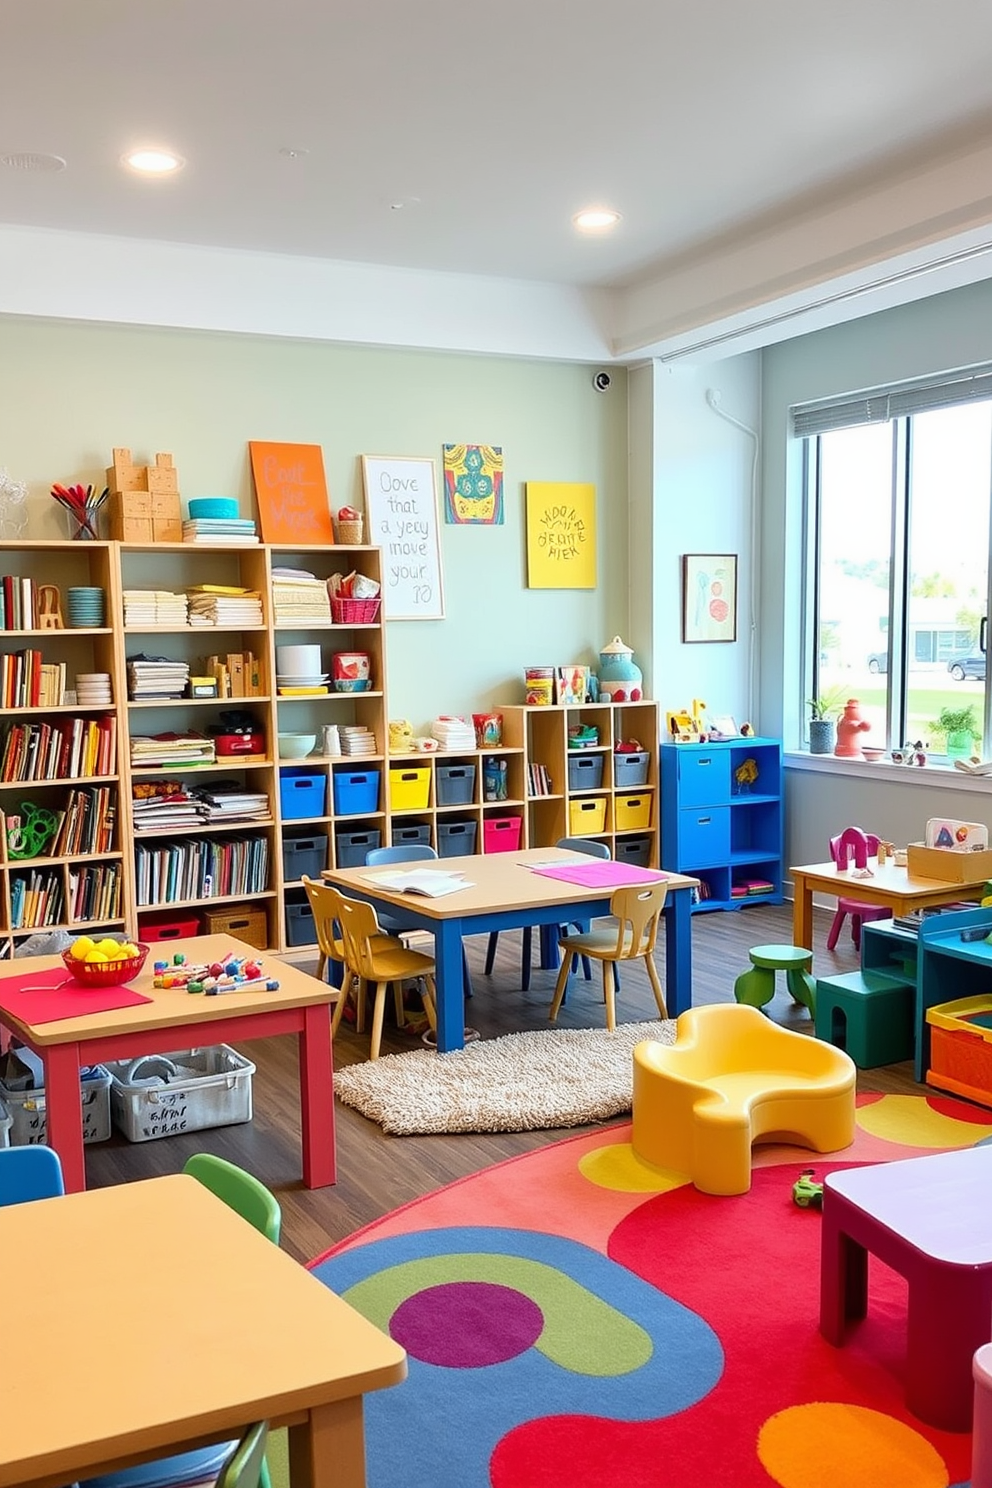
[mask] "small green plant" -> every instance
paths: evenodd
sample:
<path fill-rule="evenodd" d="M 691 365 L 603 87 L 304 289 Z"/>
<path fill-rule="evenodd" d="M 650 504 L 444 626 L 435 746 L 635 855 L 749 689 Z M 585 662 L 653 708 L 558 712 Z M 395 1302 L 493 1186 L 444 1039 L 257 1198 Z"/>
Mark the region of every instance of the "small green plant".
<path fill-rule="evenodd" d="M 824 721 L 836 715 L 842 709 L 843 695 L 843 688 L 837 687 L 817 697 L 807 699 L 807 705 L 810 709 L 811 720 Z"/>
<path fill-rule="evenodd" d="M 930 724 L 932 731 L 945 737 L 954 734 L 969 734 L 973 740 L 981 736 L 977 725 L 975 703 L 959 707 L 943 707 L 937 719 Z"/>

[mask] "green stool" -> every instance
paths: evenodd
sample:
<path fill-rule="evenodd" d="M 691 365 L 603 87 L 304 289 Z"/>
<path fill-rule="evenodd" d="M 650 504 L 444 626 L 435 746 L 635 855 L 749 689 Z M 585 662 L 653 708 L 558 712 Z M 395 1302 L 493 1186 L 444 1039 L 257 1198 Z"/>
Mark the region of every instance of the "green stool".
<path fill-rule="evenodd" d="M 847 1052 L 859 1068 L 868 1069 L 912 1059 L 915 1047 L 914 1030 L 915 984 L 898 976 L 871 970 L 860 970 L 817 980 L 816 1037 Z"/>
<path fill-rule="evenodd" d="M 787 989 L 794 1002 L 804 1005 L 814 1019 L 816 1011 L 816 983 L 811 973 L 812 951 L 801 947 L 782 944 L 770 944 L 753 947 L 749 951 L 751 969 L 739 975 L 734 984 L 735 1001 L 760 1009 L 773 999 L 775 992 L 775 974 L 779 969 L 786 972 Z"/>

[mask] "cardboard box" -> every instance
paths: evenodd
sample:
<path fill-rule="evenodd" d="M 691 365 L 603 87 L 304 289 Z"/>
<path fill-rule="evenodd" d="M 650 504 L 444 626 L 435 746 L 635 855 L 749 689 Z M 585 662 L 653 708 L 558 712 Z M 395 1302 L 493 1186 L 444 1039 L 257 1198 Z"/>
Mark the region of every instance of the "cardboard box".
<path fill-rule="evenodd" d="M 909 843 L 907 849 L 907 866 L 909 875 L 941 880 L 951 883 L 976 883 L 992 878 L 992 849 L 975 852 L 959 852 L 949 849 L 929 848 L 921 843 Z"/>

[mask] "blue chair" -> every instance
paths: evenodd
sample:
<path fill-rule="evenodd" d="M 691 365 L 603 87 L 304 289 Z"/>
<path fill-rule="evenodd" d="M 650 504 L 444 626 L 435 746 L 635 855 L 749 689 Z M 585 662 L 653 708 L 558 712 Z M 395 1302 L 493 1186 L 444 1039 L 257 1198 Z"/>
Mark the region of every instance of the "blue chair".
<path fill-rule="evenodd" d="M 555 844 L 558 848 L 576 851 L 600 859 L 609 859 L 611 855 L 609 847 L 604 843 L 591 839 L 579 837 L 563 837 Z M 526 925 L 522 931 L 522 949 L 521 982 L 522 990 L 526 992 L 530 989 L 532 954 L 532 927 Z M 499 931 L 494 931 L 489 934 L 484 974 L 491 976 L 497 950 Z M 590 932 L 589 921 L 574 920 L 559 926 L 557 932 L 559 937 L 566 934 L 570 925 L 586 935 Z M 591 967 L 588 957 L 582 957 L 585 980 L 591 980 Z"/>
<path fill-rule="evenodd" d="M 367 853 L 365 860 L 367 866 L 384 866 L 417 861 L 438 860 L 438 853 L 428 844 L 411 843 L 370 849 Z M 396 919 L 387 913 L 377 909 L 377 916 L 381 930 L 395 936 L 403 934 L 404 928 Z M 464 991 L 466 997 L 472 997 L 473 993 L 467 957 L 463 946 L 462 950 Z"/>
<path fill-rule="evenodd" d="M 43 1145 L 24 1146 L 0 1149 L 0 1207 L 64 1195 L 64 1185 L 60 1159 L 55 1151 Z"/>

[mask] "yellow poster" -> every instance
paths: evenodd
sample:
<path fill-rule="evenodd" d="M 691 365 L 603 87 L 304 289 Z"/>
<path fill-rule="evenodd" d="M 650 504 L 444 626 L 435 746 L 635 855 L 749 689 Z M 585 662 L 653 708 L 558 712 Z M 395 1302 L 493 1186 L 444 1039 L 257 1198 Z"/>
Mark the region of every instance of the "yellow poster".
<path fill-rule="evenodd" d="M 526 482 L 526 497 L 528 588 L 596 588 L 596 536 L 595 485 L 589 484 L 544 482 Z"/>

